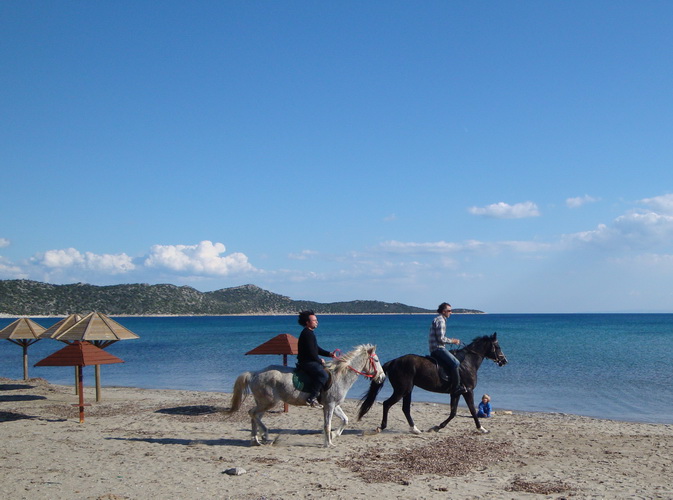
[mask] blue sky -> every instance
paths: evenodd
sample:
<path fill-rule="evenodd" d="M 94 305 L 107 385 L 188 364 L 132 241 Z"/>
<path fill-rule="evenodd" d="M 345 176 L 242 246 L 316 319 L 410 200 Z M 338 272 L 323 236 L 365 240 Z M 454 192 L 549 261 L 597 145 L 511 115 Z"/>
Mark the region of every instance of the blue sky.
<path fill-rule="evenodd" d="M 328 302 L 368 298 L 434 308 L 441 302 L 493 312 L 673 312 L 673 3 L 656 1 L 330 2 L 154 2 L 134 1 L 0 2 L 0 164 L 4 186 L 0 201 L 0 279 L 25 278 L 57 284 L 173 283 L 207 291 L 250 283 L 293 298 Z"/>

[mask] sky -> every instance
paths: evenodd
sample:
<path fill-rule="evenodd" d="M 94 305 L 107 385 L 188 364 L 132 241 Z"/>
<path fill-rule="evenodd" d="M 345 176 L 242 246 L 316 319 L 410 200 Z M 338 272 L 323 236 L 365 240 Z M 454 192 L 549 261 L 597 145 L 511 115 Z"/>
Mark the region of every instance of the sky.
<path fill-rule="evenodd" d="M 299 300 L 335 301 L 378 300 L 435 309 L 440 302 L 495 313 L 673 312 L 673 2 L 663 1 L 370 1 L 74 1 L 25 1 L 0 1 L 0 279 L 29 279 L 55 284 L 166 283 L 208 291 L 250 284 Z"/>

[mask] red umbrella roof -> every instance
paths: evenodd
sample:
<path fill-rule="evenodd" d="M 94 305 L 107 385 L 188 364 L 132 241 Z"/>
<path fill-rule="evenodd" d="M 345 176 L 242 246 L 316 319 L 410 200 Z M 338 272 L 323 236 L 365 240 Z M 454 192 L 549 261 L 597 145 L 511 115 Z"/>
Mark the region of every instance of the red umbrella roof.
<path fill-rule="evenodd" d="M 88 342 L 84 341 L 75 341 L 75 342 L 54 353 L 35 364 L 35 366 L 84 366 L 121 363 L 124 361 L 117 357 L 112 355 Z"/>
<path fill-rule="evenodd" d="M 246 355 L 255 354 L 285 354 L 296 355 L 298 352 L 298 339 L 290 334 L 280 334 L 250 351 L 246 353 Z"/>

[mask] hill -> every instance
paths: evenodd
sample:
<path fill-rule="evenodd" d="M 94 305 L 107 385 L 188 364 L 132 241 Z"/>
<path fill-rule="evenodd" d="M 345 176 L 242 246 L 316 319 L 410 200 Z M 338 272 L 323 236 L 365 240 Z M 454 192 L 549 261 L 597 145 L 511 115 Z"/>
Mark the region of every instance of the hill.
<path fill-rule="evenodd" d="M 85 313 L 96 311 L 111 315 L 223 315 L 246 314 L 294 314 L 301 310 L 312 309 L 317 313 L 328 314 L 397 314 L 430 313 L 435 311 L 403 304 L 366 300 L 356 300 L 347 302 L 322 303 L 311 301 L 292 300 L 288 297 L 270 292 L 251 284 L 209 292 L 201 292 L 188 286 L 136 284 L 101 286 L 80 283 L 64 285 L 55 285 L 28 280 L 0 280 L 0 313 L 13 316 L 60 316 L 72 313 Z M 454 309 L 454 312 L 481 313 L 481 311 Z"/>

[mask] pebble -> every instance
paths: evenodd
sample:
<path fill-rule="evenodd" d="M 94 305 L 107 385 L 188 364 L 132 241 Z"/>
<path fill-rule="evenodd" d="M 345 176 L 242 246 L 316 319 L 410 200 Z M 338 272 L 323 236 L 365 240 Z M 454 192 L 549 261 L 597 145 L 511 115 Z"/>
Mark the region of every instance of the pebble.
<path fill-rule="evenodd" d="M 233 467 L 235 468 L 230 468 L 223 471 L 223 473 L 234 476 L 239 476 L 245 474 L 247 471 L 245 469 L 238 467 Z"/>

